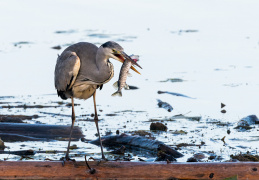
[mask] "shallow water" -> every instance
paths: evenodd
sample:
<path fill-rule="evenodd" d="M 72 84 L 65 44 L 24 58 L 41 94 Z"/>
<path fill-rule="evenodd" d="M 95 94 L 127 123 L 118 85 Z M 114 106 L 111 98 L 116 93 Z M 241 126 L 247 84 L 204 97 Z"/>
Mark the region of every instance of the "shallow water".
<path fill-rule="evenodd" d="M 22 1 L 12 0 L 0 2 L 0 14 L 1 18 L 0 68 L 1 96 L 14 96 L 14 98 L 4 98 L 0 101 L 12 105 L 21 104 L 58 105 L 54 102 L 62 101 L 55 94 L 54 81 L 54 69 L 57 57 L 68 45 L 81 41 L 87 41 L 99 45 L 109 40 L 116 41 L 124 47 L 126 54 L 140 54 L 139 64 L 143 67 L 142 76 L 132 73 L 134 77 L 128 78 L 127 83 L 140 89 L 129 91 L 123 91 L 123 98 L 110 97 L 114 90 L 112 85 L 118 78 L 121 64 L 111 60 L 115 67 L 115 76 L 109 83 L 105 84 L 103 90 L 97 92 L 97 103 L 101 120 L 100 124 L 102 136 L 109 130 L 114 133 L 118 128 L 122 132 L 138 130 L 149 130 L 150 119 L 162 119 L 171 117 L 178 114 L 186 114 L 186 116 L 201 116 L 201 121 L 192 121 L 185 119 L 177 119 L 173 121 L 166 121 L 169 131 L 154 135 L 157 139 L 174 146 L 180 143 L 191 143 L 198 144 L 205 142 L 203 147 L 194 146 L 186 147 L 180 150 L 185 156 L 177 161 L 184 161 L 194 153 L 211 151 L 227 160 L 230 154 L 249 151 L 256 153 L 258 149 L 258 124 L 253 129 L 243 132 L 232 129 L 241 118 L 253 114 L 258 116 L 259 68 L 258 58 L 259 54 L 259 37 L 258 33 L 259 25 L 257 21 L 259 14 L 257 9 L 259 2 L 255 1 L 215 1 L 205 2 L 201 0 L 191 1 L 186 0 L 168 1 L 110 1 L 100 1 L 96 2 L 84 1 L 40 1 L 36 2 L 29 0 Z M 28 109 L 0 109 L 1 114 L 24 114 L 28 115 L 39 114 L 40 118 L 27 123 L 33 123 L 37 121 L 50 124 L 71 124 L 70 118 L 65 116 L 52 116 L 45 113 L 53 113 L 71 115 L 71 109 L 62 105 L 58 108 Z M 81 115 L 94 113 L 92 99 L 86 101 L 75 100 L 80 106 L 76 106 L 77 123 L 85 133 L 87 139 L 95 139 L 95 123 L 80 121 L 87 118 Z M 71 142 L 79 147 L 78 151 L 85 153 L 98 153 L 91 156 L 99 156 L 99 147 L 81 142 Z M 67 142 L 43 142 L 41 147 L 45 150 L 58 150 L 65 151 Z M 29 148 L 37 150 L 37 142 L 26 143 L 26 147 L 20 147 L 20 143 L 5 143 L 11 150 L 27 149 Z M 174 109 L 171 113 L 157 107 L 157 98 L 172 105 Z M 188 98 L 166 94 L 157 94 L 159 90 L 183 94 L 192 98 Z M 161 82 L 169 78 L 180 78 L 183 82 Z M 189 132 L 185 135 L 175 135 L 170 132 L 177 130 Z M 221 113 L 220 103 L 226 104 L 226 113 Z M 220 126 L 212 122 L 228 123 L 228 126 Z M 55 50 L 50 47 L 61 45 L 62 50 Z M 225 136 L 226 145 L 220 140 Z M 58 159 L 62 154 L 50 157 Z M 134 13 L 124 11 L 134 9 Z M 2 160 L 8 155 L 0 155 Z M 9 159 L 20 157 L 7 156 Z M 106 116 L 112 113 L 118 116 Z M 75 158 L 82 160 L 84 156 Z M 231 133 L 227 134 L 229 128 Z"/>

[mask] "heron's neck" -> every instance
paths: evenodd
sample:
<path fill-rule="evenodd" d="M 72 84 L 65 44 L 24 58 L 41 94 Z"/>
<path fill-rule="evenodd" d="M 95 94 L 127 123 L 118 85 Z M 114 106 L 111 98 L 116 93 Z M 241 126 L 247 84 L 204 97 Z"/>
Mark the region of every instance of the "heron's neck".
<path fill-rule="evenodd" d="M 109 66 L 108 58 L 102 50 L 102 49 L 99 48 L 96 55 L 96 64 L 98 71 L 98 82 L 103 82 L 110 78 L 111 74 L 111 66 Z"/>

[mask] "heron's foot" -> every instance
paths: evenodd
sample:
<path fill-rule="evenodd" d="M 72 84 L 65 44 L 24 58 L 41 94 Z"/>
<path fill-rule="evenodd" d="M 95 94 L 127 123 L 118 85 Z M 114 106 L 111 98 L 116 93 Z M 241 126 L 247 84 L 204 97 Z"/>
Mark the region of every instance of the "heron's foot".
<path fill-rule="evenodd" d="M 72 161 L 75 165 L 76 160 L 74 159 L 72 159 L 67 156 L 65 157 L 60 158 L 60 159 L 62 162 L 62 166 L 64 166 L 66 161 Z"/>
<path fill-rule="evenodd" d="M 88 166 L 89 171 L 87 171 L 91 174 L 95 174 L 96 170 L 95 169 L 90 167 L 87 161 L 86 154 L 85 157 L 85 161 L 87 168 Z"/>

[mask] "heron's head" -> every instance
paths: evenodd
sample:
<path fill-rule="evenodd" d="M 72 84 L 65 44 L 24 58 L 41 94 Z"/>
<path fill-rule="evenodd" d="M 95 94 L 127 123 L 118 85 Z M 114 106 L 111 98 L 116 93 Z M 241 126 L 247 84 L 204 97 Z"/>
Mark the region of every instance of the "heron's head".
<path fill-rule="evenodd" d="M 110 58 L 112 58 L 121 62 L 122 63 L 127 59 L 131 61 L 132 61 L 133 64 L 136 65 L 141 68 L 137 63 L 133 60 L 125 53 L 123 48 L 117 43 L 112 41 L 109 41 L 101 45 L 105 54 Z M 136 72 L 140 74 L 132 65 L 131 68 L 132 69 Z"/>

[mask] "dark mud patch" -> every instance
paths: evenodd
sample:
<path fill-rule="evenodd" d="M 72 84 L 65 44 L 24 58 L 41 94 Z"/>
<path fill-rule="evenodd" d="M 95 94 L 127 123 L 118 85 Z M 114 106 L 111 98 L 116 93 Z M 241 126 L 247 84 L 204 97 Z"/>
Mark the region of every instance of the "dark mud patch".
<path fill-rule="evenodd" d="M 231 155 L 229 156 L 233 159 L 237 159 L 239 161 L 248 161 L 259 162 L 259 156 L 257 155 L 252 155 L 248 153 L 246 154 L 241 154 L 235 155 Z"/>
<path fill-rule="evenodd" d="M 184 98 L 196 99 L 191 97 L 190 97 L 186 95 L 178 93 L 166 91 L 159 91 L 156 93 L 161 94 L 169 94 L 175 96 L 186 97 Z"/>
<path fill-rule="evenodd" d="M 26 109 L 37 108 L 41 109 L 39 108 L 56 108 L 60 106 L 56 106 L 42 105 L 29 105 L 23 104 L 25 105 L 10 106 L 12 105 L 2 106 L 2 108 L 12 109 L 13 108 L 19 108 Z"/>
<path fill-rule="evenodd" d="M 4 122 L 15 123 L 23 123 L 23 120 L 30 120 L 39 118 L 39 116 L 37 115 L 30 116 L 22 115 L 0 115 L 0 122 Z"/>

